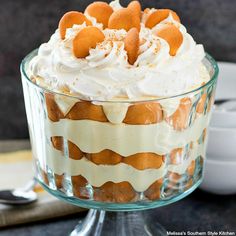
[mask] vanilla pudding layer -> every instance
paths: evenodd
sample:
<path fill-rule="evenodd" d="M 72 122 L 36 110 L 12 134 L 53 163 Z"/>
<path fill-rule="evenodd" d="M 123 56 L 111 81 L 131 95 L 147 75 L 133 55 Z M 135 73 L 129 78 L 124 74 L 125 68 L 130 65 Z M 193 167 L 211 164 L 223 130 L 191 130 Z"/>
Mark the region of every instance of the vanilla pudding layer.
<path fill-rule="evenodd" d="M 81 176 L 85 178 L 88 183 L 94 187 L 99 187 L 108 182 L 119 183 L 124 181 L 130 183 L 134 190 L 138 192 L 146 191 L 154 182 L 165 177 L 170 172 L 180 175 L 184 175 L 194 159 L 195 160 L 200 156 L 205 157 L 205 142 L 199 142 L 207 125 L 209 117 L 209 113 L 198 116 L 188 128 L 182 131 L 177 131 L 164 120 L 160 123 L 145 125 L 131 125 L 123 124 L 115 125 L 108 122 L 101 122 L 90 120 L 76 120 L 62 119 L 56 123 L 46 119 L 45 125 L 46 135 L 49 140 L 55 136 L 63 137 L 64 141 L 69 140 L 86 153 L 96 153 L 106 149 L 112 150 L 125 157 L 133 154 L 149 152 L 156 153 L 160 155 L 165 155 L 165 160 L 159 168 L 150 168 L 142 170 L 137 169 L 129 164 L 120 162 L 120 163 L 113 165 L 96 164 L 89 160 L 85 156 L 78 160 L 70 159 L 67 153 L 55 149 L 50 141 L 48 141 L 45 148 L 46 152 L 46 159 L 40 163 L 41 167 L 46 173 L 45 166 L 58 176 L 65 174 L 68 176 Z M 178 164 L 172 164 L 168 162 L 168 157 L 175 148 L 183 148 L 191 143 L 191 147 L 187 152 L 186 157 Z"/>
<path fill-rule="evenodd" d="M 120 163 L 115 165 L 97 165 L 90 161 L 84 157 L 79 160 L 74 160 L 65 156 L 59 151 L 54 148 L 49 144 L 47 144 L 46 153 L 46 160 L 47 167 L 51 169 L 51 171 L 58 175 L 66 174 L 69 176 L 77 176 L 82 175 L 88 182 L 88 183 L 94 187 L 100 187 L 105 183 L 110 181 L 114 183 L 119 183 L 125 181 L 129 182 L 132 186 L 137 192 L 142 192 L 148 189 L 155 181 L 164 177 L 167 173 L 169 171 L 176 173 L 180 175 L 184 174 L 191 163 L 193 161 L 200 156 L 203 157 L 205 156 L 205 147 L 204 143 L 200 144 L 196 142 L 190 150 L 188 158 L 180 164 L 175 165 L 171 164 L 167 165 L 165 161 L 159 169 L 151 169 L 139 170 L 129 165 L 124 163 Z M 42 169 L 44 169 L 42 163 L 40 163 Z"/>
<path fill-rule="evenodd" d="M 164 155 L 170 153 L 173 149 L 184 146 L 192 141 L 194 142 L 198 140 L 204 130 L 208 125 L 210 116 L 208 112 L 207 114 L 198 116 L 189 127 L 181 131 L 176 130 L 164 120 L 160 123 L 144 125 L 130 125 L 122 123 L 118 125 L 115 125 L 108 122 L 101 122 L 90 120 L 78 120 L 62 119 L 57 122 L 53 122 L 48 119 L 45 123 L 45 130 L 48 137 L 59 136 L 63 136 L 63 138 L 69 140 L 79 147 L 82 152 L 91 153 L 98 153 L 105 149 L 111 150 L 123 156 L 129 156 L 138 153 L 151 152 L 160 155 Z"/>

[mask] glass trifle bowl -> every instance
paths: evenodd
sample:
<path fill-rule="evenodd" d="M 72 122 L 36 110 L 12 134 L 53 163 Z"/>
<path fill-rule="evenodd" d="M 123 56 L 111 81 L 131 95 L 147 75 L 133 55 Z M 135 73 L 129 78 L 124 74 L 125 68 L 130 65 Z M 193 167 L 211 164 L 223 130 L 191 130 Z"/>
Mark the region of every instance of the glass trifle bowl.
<path fill-rule="evenodd" d="M 214 96 L 218 72 L 217 64 L 211 56 L 206 55 L 202 62 L 210 76 L 210 80 L 201 86 L 183 94 L 156 99 L 138 101 L 122 100 L 116 101 L 82 100 L 78 97 L 56 92 L 38 85 L 32 81 L 28 74 L 29 61 L 38 53 L 36 49 L 24 59 L 21 65 L 22 81 L 31 143 L 35 166 L 35 174 L 37 179 L 46 191 L 58 198 L 78 206 L 89 208 L 90 210 L 86 219 L 78 225 L 71 235 L 165 235 L 166 233 L 155 219 L 148 219 L 144 212 L 139 211 L 163 206 L 179 200 L 187 195 L 197 188 L 201 182 L 204 167 L 207 133 Z"/>
<path fill-rule="evenodd" d="M 24 59 L 21 66 L 22 79 L 29 130 L 35 165 L 36 178 L 47 191 L 58 198 L 90 210 L 86 219 L 76 227 L 70 236 L 83 235 L 166 235 L 166 231 L 152 218 L 142 210 L 154 208 L 169 204 L 182 198 L 197 188 L 202 179 L 208 126 L 213 102 L 218 71 L 217 65 L 213 58 L 205 53 L 203 46 L 196 43 L 183 25 L 177 13 L 169 9 L 142 9 L 139 1 L 131 1 L 125 8 L 116 0 L 109 4 L 104 2 L 95 2 L 88 5 L 84 12 L 72 11 L 65 13 L 59 21 L 58 28 L 47 43 L 43 44 Z"/>

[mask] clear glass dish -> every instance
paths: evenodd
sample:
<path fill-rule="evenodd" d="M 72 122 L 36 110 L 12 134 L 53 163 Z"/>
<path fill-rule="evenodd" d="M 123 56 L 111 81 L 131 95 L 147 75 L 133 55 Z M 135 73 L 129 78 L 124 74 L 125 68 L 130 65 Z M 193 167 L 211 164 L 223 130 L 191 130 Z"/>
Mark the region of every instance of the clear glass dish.
<path fill-rule="evenodd" d="M 210 81 L 199 88 L 187 93 L 176 96 L 160 99 L 140 101 L 84 101 L 76 97 L 54 92 L 36 85 L 27 75 L 28 63 L 36 55 L 37 49 L 24 59 L 21 65 L 21 71 L 27 117 L 34 160 L 36 176 L 40 184 L 50 193 L 58 198 L 79 206 L 91 209 L 84 223 L 80 224 L 71 235 L 106 235 L 103 225 L 109 220 L 112 231 L 108 235 L 114 235 L 122 229 L 123 234 L 117 235 L 132 235 L 133 226 L 138 227 L 138 232 L 143 235 L 153 232 L 165 235 L 165 231 L 153 219 L 149 220 L 138 212 L 132 214 L 131 211 L 155 208 L 172 203 L 186 196 L 199 186 L 201 182 L 205 158 L 207 132 L 214 96 L 218 72 L 217 64 L 211 56 L 206 55 L 203 62 L 211 77 Z M 108 213 L 104 211 L 127 211 L 128 213 Z M 126 224 L 126 222 L 138 222 L 138 218 L 141 224 Z M 117 228 L 117 221 L 122 222 Z"/>

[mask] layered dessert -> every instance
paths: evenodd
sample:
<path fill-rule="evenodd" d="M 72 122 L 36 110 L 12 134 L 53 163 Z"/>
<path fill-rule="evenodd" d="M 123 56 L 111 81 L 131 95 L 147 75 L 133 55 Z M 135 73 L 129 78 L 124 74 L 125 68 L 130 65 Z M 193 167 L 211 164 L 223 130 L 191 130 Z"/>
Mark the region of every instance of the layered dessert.
<path fill-rule="evenodd" d="M 121 6 L 119 1 L 115 0 L 109 4 L 104 2 L 94 2 L 87 7 L 84 12 L 72 11 L 65 13 L 59 21 L 58 28 L 47 43 L 42 44 L 39 48 L 36 56 L 32 58 L 27 69 L 28 76 L 42 91 L 34 106 L 43 112 L 43 134 L 38 138 L 31 138 L 36 142 L 43 140 L 42 151 L 35 151 L 39 174 L 39 178 L 52 189 L 57 189 L 69 196 L 101 202 L 125 203 L 141 201 L 165 200 L 184 192 L 201 179 L 205 153 L 205 143 L 210 110 L 213 99 L 213 88 L 207 85 L 210 79 L 210 74 L 204 62 L 205 54 L 203 46 L 196 43 L 183 25 L 177 13 L 169 9 L 142 9 L 139 1 L 131 1 L 128 6 Z"/>

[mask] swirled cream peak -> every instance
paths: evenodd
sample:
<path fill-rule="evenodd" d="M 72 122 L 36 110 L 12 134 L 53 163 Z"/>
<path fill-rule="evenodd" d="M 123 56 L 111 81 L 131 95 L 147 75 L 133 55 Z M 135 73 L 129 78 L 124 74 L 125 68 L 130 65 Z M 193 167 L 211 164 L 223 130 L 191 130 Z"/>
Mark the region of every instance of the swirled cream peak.
<path fill-rule="evenodd" d="M 209 81 L 209 76 L 202 63 L 205 53 L 202 45 L 197 44 L 187 32 L 186 28 L 177 20 L 175 15 L 170 11 L 167 16 L 151 28 L 145 26 L 148 19 L 156 12 L 156 8 L 143 11 L 140 21 L 140 30 L 138 33 L 138 46 L 137 57 L 133 65 L 129 63 L 126 43 L 130 41 L 129 50 L 137 50 L 132 44 L 132 34 L 131 39 L 127 40 L 128 31 L 119 25 L 109 28 L 109 20 L 106 28 L 102 23 L 98 23 L 97 19 L 85 12 L 86 21 L 79 24 L 75 23 L 65 29 L 65 38 L 61 39 L 60 30 L 57 29 L 48 42 L 43 44 L 39 48 L 38 53 L 31 61 L 29 67 L 29 75 L 34 78 L 39 85 L 46 87 L 52 90 L 78 96 L 83 99 L 92 100 L 100 100 L 102 101 L 116 99 L 138 100 L 148 98 L 162 97 L 176 95 L 189 91 L 193 88 L 199 87 L 204 82 Z M 178 31 L 182 38 L 181 43 L 176 50 L 175 55 L 170 55 L 173 35 L 168 30 L 169 25 Z M 121 6 L 117 0 L 110 3 L 110 6 L 113 12 L 110 17 L 119 17 L 119 11 L 126 10 L 121 14 L 125 15 L 129 9 Z M 87 57 L 77 58 L 73 52 L 73 47 L 77 47 L 82 50 L 80 47 L 88 47 Z M 85 30 L 90 27 L 96 28 L 101 34 L 99 40 L 95 39 L 96 35 L 94 37 L 86 35 Z M 75 44 L 75 38 L 79 38 L 79 44 Z M 121 19 L 121 24 L 127 24 L 125 20 Z M 159 20 L 154 19 L 154 22 Z"/>

